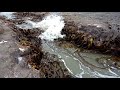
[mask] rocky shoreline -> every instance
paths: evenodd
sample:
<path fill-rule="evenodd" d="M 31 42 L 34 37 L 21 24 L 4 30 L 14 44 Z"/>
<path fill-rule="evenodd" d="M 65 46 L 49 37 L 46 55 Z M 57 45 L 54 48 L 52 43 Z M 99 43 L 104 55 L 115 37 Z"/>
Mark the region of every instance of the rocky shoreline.
<path fill-rule="evenodd" d="M 19 55 L 21 58 L 25 58 L 26 60 L 27 65 L 29 65 L 34 69 L 39 70 L 39 77 L 42 78 L 72 78 L 74 77 L 67 69 L 64 65 L 64 63 L 59 60 L 58 56 L 51 54 L 47 52 L 44 52 L 42 49 L 41 43 L 41 39 L 39 39 L 35 36 L 40 35 L 41 31 L 42 30 L 36 29 L 21 29 L 15 26 L 15 23 L 20 21 L 15 20 L 11 21 L 13 20 L 8 20 L 9 25 L 8 26 L 14 31 L 15 35 L 14 37 L 16 38 L 17 42 L 17 46 L 20 48 L 24 48 L 25 50 L 24 52 L 20 51 L 19 54 Z M 42 15 L 35 15 L 31 13 L 17 13 L 18 17 L 16 17 L 20 19 L 27 15 L 28 16 L 32 16 L 32 15 L 38 18 L 41 16 L 42 18 Z M 20 22 L 19 24 L 21 24 Z"/>
<path fill-rule="evenodd" d="M 16 46 L 15 49 L 17 50 L 13 51 L 12 50 L 12 54 L 10 53 L 14 62 L 18 63 L 20 62 L 16 59 L 18 58 L 19 60 L 24 59 L 23 63 L 21 64 L 24 64 L 22 68 L 24 68 L 24 65 L 27 65 L 27 69 L 31 69 L 33 70 L 33 75 L 35 70 L 37 71 L 37 78 L 75 78 L 75 76 L 69 72 L 69 71 L 65 66 L 64 64 L 57 55 L 52 54 L 43 50 L 42 45 L 42 39 L 37 37 L 43 32 L 42 30 L 37 28 L 27 29 L 22 29 L 16 26 L 17 23 L 17 25 L 24 24 L 25 22 L 25 20 L 29 20 L 37 22 L 37 21 L 41 21 L 44 16 L 48 14 L 48 12 L 41 12 L 37 13 L 31 12 L 20 12 L 18 13 L 14 13 L 14 14 L 16 18 L 7 20 L 6 18 L 2 17 L 0 17 L 1 21 L 10 29 L 11 29 L 11 33 L 14 35 L 12 37 L 10 36 L 11 40 L 15 40 L 12 43 L 14 42 Z M 104 27 L 98 26 L 93 23 L 92 25 L 88 24 L 85 23 L 85 22 L 82 24 L 77 20 L 73 17 L 66 14 L 67 13 L 62 13 L 62 14 L 65 18 L 65 27 L 62 29 L 61 34 L 66 36 L 65 37 L 61 39 L 61 38 L 55 40 L 55 42 L 58 42 L 61 47 L 63 43 L 65 45 L 64 48 L 70 47 L 79 48 L 79 50 L 77 52 L 80 57 L 82 56 L 79 54 L 85 50 L 89 50 L 97 53 L 108 54 L 113 56 L 110 58 L 106 58 L 103 62 L 102 58 L 97 59 L 97 62 L 103 65 L 105 67 L 101 69 L 104 69 L 114 67 L 118 69 L 120 68 L 120 56 L 119 58 L 120 52 L 120 43 L 119 38 L 120 40 L 120 35 L 119 31 L 120 29 L 120 25 L 116 24 L 114 24 L 106 23 Z M 1 35 L 8 31 L 3 29 L 2 30 L 3 26 L 1 26 L 0 32 L 0 36 Z M 25 77 L 29 77 L 31 78 L 33 76 L 29 76 L 31 73 L 22 76 Z M 90 63 L 88 63 L 88 67 L 90 65 L 91 67 Z M 71 19 L 75 19 L 74 21 Z M 84 57 L 82 60 L 84 61 Z M 93 65 L 92 65 L 93 69 L 94 67 Z M 100 67 L 96 67 L 95 68 L 99 68 Z M 74 16 L 77 17 L 77 16 L 78 15 Z M 90 21 L 86 22 L 88 23 Z M 71 44 L 66 44 L 69 43 Z M 27 71 L 30 72 L 29 70 Z"/>

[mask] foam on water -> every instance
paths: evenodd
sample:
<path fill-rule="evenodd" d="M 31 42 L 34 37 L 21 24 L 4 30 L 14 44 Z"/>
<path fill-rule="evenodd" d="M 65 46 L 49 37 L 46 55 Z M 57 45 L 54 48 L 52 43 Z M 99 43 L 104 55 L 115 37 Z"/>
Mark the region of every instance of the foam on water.
<path fill-rule="evenodd" d="M 72 75 L 73 73 L 67 66 L 64 60 L 62 59 L 61 59 L 65 66 Z"/>
<path fill-rule="evenodd" d="M 3 16 L 4 16 L 8 19 L 13 19 L 14 18 L 13 13 L 15 12 L 0 12 L 0 15 Z"/>
<path fill-rule="evenodd" d="M 44 39 L 51 41 L 53 41 L 55 39 L 59 38 L 63 38 L 64 36 L 65 35 L 61 35 L 61 31 L 64 27 L 65 23 L 64 22 L 63 17 L 55 14 L 51 14 L 47 16 L 40 22 L 35 22 L 28 20 L 27 19 L 26 23 L 30 24 L 32 28 L 40 28 L 44 31 L 40 36 L 39 34 L 39 38 Z"/>

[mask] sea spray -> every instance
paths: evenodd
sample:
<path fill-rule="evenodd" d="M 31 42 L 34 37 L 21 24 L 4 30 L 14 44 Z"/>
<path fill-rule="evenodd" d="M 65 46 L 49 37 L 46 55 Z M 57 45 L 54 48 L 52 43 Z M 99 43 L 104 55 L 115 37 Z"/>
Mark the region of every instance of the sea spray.
<path fill-rule="evenodd" d="M 32 28 L 41 28 L 44 32 L 38 36 L 39 38 L 47 40 L 52 41 L 55 39 L 60 38 L 62 38 L 66 35 L 61 35 L 61 31 L 64 27 L 65 24 L 63 19 L 65 19 L 63 17 L 55 14 L 51 14 L 47 16 L 40 22 L 35 22 L 28 20 L 25 22 L 28 23 L 30 25 L 31 25 Z"/>

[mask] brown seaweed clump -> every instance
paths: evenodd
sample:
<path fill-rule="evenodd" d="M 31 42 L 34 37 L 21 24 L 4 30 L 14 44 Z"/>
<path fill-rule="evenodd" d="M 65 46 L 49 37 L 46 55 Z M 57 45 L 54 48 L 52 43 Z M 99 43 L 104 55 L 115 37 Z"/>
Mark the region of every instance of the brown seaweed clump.
<path fill-rule="evenodd" d="M 89 25 L 85 26 L 81 25 L 82 26 L 78 28 L 78 27 L 73 21 L 69 22 L 66 21 L 66 24 L 61 33 L 62 34 L 66 35 L 66 37 L 64 37 L 64 40 L 70 42 L 79 47 L 81 47 L 85 49 L 89 49 L 98 51 L 104 53 L 109 53 L 113 54 L 118 55 L 120 54 L 120 34 L 117 30 L 111 29 L 110 30 L 104 29 L 101 27 L 93 26 Z"/>
<path fill-rule="evenodd" d="M 64 65 L 65 64 L 61 61 L 59 61 L 59 59 L 57 55 L 51 54 L 47 52 L 46 53 L 45 52 L 41 61 L 40 68 L 40 77 L 43 78 L 74 78 L 74 77 L 67 69 Z"/>

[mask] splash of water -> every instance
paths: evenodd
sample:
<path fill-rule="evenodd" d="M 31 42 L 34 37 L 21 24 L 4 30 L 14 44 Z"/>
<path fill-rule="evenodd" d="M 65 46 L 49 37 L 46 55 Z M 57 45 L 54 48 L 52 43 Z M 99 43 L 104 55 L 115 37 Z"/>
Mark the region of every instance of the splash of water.
<path fill-rule="evenodd" d="M 39 34 L 39 38 L 47 40 L 52 41 L 55 39 L 59 38 L 63 38 L 64 36 L 65 35 L 61 35 L 61 31 L 64 27 L 65 24 L 62 16 L 59 16 L 55 14 L 51 14 L 47 16 L 40 22 L 33 22 L 29 20 L 25 21 L 30 24 L 32 24 L 30 25 L 34 28 L 40 28 L 44 31 L 40 36 Z"/>

